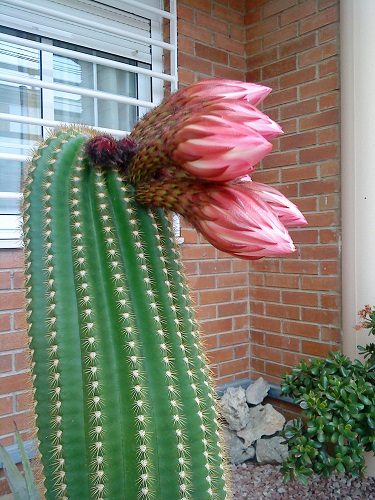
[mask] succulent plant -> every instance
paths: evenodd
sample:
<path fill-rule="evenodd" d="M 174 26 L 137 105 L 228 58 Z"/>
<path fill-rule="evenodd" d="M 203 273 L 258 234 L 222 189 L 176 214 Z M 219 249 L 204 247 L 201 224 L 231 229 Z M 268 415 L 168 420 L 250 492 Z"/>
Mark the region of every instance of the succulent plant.
<path fill-rule="evenodd" d="M 315 472 L 325 477 L 335 472 L 350 474 L 355 477 L 364 475 L 365 467 L 364 451 L 375 453 L 375 399 L 374 395 L 375 365 L 368 362 L 362 363 L 358 360 L 353 361 L 347 356 L 338 351 L 329 353 L 328 357 L 324 359 L 314 358 L 308 364 L 303 360 L 282 378 L 282 393 L 293 397 L 294 402 L 302 408 L 302 418 L 295 419 L 283 430 L 283 435 L 287 439 L 290 451 L 287 459 L 283 463 L 281 470 L 286 480 L 299 478 L 307 484 L 307 478 Z"/>
<path fill-rule="evenodd" d="M 281 129 L 253 107 L 271 90 L 260 86 L 218 80 L 214 83 L 199 83 L 174 95 L 144 118 L 129 136 L 119 141 L 86 128 L 66 126 L 55 130 L 35 150 L 27 176 L 24 197 L 24 225 L 29 331 L 39 448 L 44 469 L 46 497 L 52 499 L 196 499 L 225 499 L 227 495 L 214 393 L 171 224 L 162 208 L 180 211 L 219 248 L 247 259 L 295 250 L 284 226 L 306 223 L 297 208 L 275 190 L 236 177 L 247 175 L 271 146 L 264 136 L 279 134 Z M 253 146 L 257 152 L 244 159 L 244 150 Z M 210 225 L 219 223 L 220 218 L 224 220 L 220 231 Z"/>

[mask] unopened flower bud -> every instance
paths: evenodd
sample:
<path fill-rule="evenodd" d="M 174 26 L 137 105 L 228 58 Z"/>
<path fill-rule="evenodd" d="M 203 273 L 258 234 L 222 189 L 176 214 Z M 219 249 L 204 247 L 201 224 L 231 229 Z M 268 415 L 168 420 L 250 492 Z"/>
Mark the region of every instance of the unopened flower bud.
<path fill-rule="evenodd" d="M 117 155 L 118 143 L 112 136 L 108 135 L 101 135 L 93 138 L 88 141 L 86 145 L 86 150 L 89 157 L 94 164 L 99 165 L 103 165 L 112 164 L 116 163 L 117 159 Z"/>

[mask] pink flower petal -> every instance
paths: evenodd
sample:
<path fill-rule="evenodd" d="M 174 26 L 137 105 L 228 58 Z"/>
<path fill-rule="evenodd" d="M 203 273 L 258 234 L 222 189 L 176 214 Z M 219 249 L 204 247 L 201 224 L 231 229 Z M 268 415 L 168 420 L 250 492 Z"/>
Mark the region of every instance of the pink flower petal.
<path fill-rule="evenodd" d="M 205 107 L 205 113 L 209 113 L 212 115 L 222 117 L 230 121 L 242 124 L 250 128 L 255 130 L 264 137 L 269 140 L 276 138 L 283 133 L 282 128 L 267 116 L 252 105 L 246 102 L 234 101 L 222 101 L 220 102 L 213 102 L 212 104 Z"/>
<path fill-rule="evenodd" d="M 240 123 L 230 121 L 216 116 L 205 115 L 190 118 L 178 129 L 173 137 L 174 148 L 172 155 L 172 159 L 183 167 L 192 175 L 199 178 L 212 180 L 218 182 L 226 182 L 247 174 L 253 170 L 253 166 L 268 154 L 272 148 L 272 144 L 254 129 L 250 129 Z"/>
<path fill-rule="evenodd" d="M 255 182 L 250 183 L 244 184 L 244 187 L 252 191 L 254 196 L 257 194 L 261 199 L 270 205 L 285 227 L 289 227 L 302 226 L 308 224 L 305 218 L 294 203 L 284 196 L 281 192 L 270 186 Z"/>
<path fill-rule="evenodd" d="M 256 259 L 267 256 L 278 256 L 294 252 L 295 248 L 289 234 L 271 207 L 257 196 L 253 197 L 251 192 L 236 185 L 230 185 L 226 184 L 209 188 L 205 193 L 198 195 L 200 211 L 195 211 L 194 216 L 190 221 L 205 237 L 211 244 L 220 250 L 245 259 Z M 204 197 L 205 203 L 201 204 Z"/>
<path fill-rule="evenodd" d="M 259 104 L 272 90 L 268 87 L 252 83 L 231 80 L 219 79 L 209 79 L 200 81 L 182 90 L 182 92 L 185 96 L 194 101 L 209 100 L 218 98 L 225 99 L 233 99 L 246 101 L 255 106 Z"/>

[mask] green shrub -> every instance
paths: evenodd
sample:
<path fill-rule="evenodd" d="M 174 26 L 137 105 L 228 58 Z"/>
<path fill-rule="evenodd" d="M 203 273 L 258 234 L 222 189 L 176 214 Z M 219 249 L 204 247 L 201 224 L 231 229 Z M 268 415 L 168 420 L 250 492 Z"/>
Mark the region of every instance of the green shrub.
<path fill-rule="evenodd" d="M 339 352 L 330 352 L 326 359 L 314 359 L 307 363 L 303 361 L 282 378 L 282 394 L 291 396 L 302 409 L 302 418 L 295 419 L 284 429 L 283 434 L 289 445 L 289 457 L 282 465 L 281 471 L 285 480 L 299 478 L 305 483 L 311 474 L 316 473 L 326 477 L 336 471 L 343 474 L 348 472 L 353 476 L 363 476 L 365 468 L 364 451 L 375 452 L 375 395 L 374 391 L 375 375 L 375 344 L 369 344 L 359 350 L 366 358 L 364 362 L 353 360 Z M 368 307 L 359 313 L 364 321 L 359 327 L 370 328 L 370 334 L 375 334 L 375 309 Z"/>

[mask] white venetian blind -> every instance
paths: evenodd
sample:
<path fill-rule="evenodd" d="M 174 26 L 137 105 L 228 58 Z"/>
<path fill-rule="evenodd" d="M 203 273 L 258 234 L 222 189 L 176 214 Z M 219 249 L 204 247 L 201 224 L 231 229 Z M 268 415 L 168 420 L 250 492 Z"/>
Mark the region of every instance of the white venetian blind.
<path fill-rule="evenodd" d="M 105 0 L 101 2 L 93 0 L 38 0 L 37 4 L 22 0 L 0 0 L 0 193 L 0 247 L 15 247 L 20 245 L 20 196 L 23 167 L 33 145 L 45 132 L 46 128 L 55 126 L 62 122 L 87 124 L 117 136 L 125 135 L 146 111 L 158 104 L 163 98 L 165 85 L 173 91 L 177 88 L 176 0 L 172 1 L 168 11 L 161 8 L 160 0 Z M 167 36 L 168 42 L 164 41 L 163 36 Z"/>

